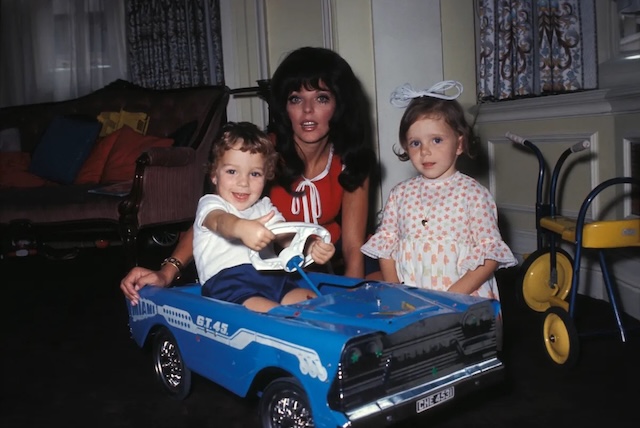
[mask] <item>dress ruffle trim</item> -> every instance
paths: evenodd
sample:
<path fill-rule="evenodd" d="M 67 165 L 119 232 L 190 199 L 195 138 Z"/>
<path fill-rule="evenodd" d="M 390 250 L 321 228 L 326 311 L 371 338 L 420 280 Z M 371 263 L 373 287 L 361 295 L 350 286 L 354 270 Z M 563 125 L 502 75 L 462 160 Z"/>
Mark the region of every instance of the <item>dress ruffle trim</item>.
<path fill-rule="evenodd" d="M 369 257 L 376 258 L 395 259 L 395 253 L 397 252 L 399 241 L 397 235 L 391 233 L 386 231 L 380 231 L 371 236 L 367 242 L 361 247 L 361 252 Z"/>
<path fill-rule="evenodd" d="M 475 246 L 470 248 L 468 254 L 460 263 L 461 268 L 467 271 L 472 271 L 483 265 L 484 265 L 486 259 L 498 261 L 498 269 L 511 267 L 517 265 L 517 260 L 508 246 L 504 241 L 498 240 L 483 240 Z"/>

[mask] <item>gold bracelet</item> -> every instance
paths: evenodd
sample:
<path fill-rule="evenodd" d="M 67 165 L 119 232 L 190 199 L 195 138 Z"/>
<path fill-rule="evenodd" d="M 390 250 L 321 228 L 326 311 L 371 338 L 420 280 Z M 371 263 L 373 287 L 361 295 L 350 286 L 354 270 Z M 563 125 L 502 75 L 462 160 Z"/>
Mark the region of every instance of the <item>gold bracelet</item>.
<path fill-rule="evenodd" d="M 181 261 L 174 257 L 167 257 L 169 258 L 165 258 L 161 264 L 161 268 L 162 267 L 167 264 L 170 264 L 175 267 L 178 272 L 178 275 L 172 280 L 176 280 L 180 279 L 182 271 L 183 265 Z"/>

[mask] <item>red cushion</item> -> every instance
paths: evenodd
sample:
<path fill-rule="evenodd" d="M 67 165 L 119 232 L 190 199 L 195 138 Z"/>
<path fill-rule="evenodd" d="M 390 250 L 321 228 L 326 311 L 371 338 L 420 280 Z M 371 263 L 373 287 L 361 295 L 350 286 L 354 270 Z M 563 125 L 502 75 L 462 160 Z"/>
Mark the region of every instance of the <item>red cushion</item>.
<path fill-rule="evenodd" d="M 0 152 L 0 187 L 38 187 L 52 183 L 47 180 L 28 172 L 28 168 L 31 160 L 30 154 L 26 152 Z"/>
<path fill-rule="evenodd" d="M 26 171 L 28 168 L 30 161 L 30 154 L 27 152 L 18 152 L 0 152 L 0 173 L 2 173 L 10 170 L 15 171 L 19 170 Z"/>
<path fill-rule="evenodd" d="M 173 139 L 140 134 L 127 126 L 123 126 L 120 130 L 116 141 L 112 148 L 104 167 L 101 179 L 101 183 L 111 183 L 132 180 L 134 176 L 136 163 L 137 158 L 147 149 L 153 147 L 170 147 L 173 143 Z"/>
<path fill-rule="evenodd" d="M 101 178 L 110 153 L 120 134 L 122 129 L 122 128 L 111 133 L 104 137 L 98 139 L 87 159 L 83 164 L 75 180 L 75 184 L 80 184 L 99 183 Z"/>
<path fill-rule="evenodd" d="M 27 171 L 18 171 L 10 175 L 0 174 L 0 187 L 14 187 L 25 188 L 30 187 L 53 186 L 57 185 L 57 183 L 52 182 Z"/>

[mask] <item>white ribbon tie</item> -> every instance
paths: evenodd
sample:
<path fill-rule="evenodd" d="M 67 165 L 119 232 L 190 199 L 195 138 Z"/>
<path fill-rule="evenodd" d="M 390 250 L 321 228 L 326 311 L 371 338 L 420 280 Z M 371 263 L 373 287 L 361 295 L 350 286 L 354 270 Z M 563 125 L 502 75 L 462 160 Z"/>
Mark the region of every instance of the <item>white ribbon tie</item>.
<path fill-rule="evenodd" d="M 390 97 L 390 103 L 395 106 L 401 108 L 407 107 L 411 100 L 418 97 L 427 96 L 440 99 L 449 100 L 453 100 L 459 97 L 463 91 L 463 86 L 459 81 L 447 80 L 437 83 L 428 89 L 416 90 L 414 89 L 407 83 L 396 88 L 392 93 Z M 443 93 L 450 89 L 455 89 L 456 93 L 452 95 L 447 95 Z"/>
<path fill-rule="evenodd" d="M 305 222 L 319 224 L 318 221 L 322 215 L 322 211 L 320 194 L 314 182 L 323 179 L 329 172 L 333 158 L 333 147 L 331 145 L 327 163 L 324 170 L 317 176 L 311 179 L 302 176 L 303 179 L 294 190 L 302 196 L 294 196 L 292 200 L 291 209 L 291 214 L 298 215 L 300 212 L 301 206 L 301 200 Z M 307 196 L 305 191 L 308 187 L 309 191 L 309 195 Z"/>
<path fill-rule="evenodd" d="M 318 220 L 322 214 L 320 195 L 315 185 L 311 180 L 304 178 L 294 190 L 302 195 L 300 196 L 296 196 L 292 199 L 291 210 L 292 214 L 297 215 L 300 213 L 300 206 L 302 200 L 302 206 L 305 222 L 318 224 Z M 309 195 L 307 198 L 306 191 L 307 187 L 309 190 Z"/>

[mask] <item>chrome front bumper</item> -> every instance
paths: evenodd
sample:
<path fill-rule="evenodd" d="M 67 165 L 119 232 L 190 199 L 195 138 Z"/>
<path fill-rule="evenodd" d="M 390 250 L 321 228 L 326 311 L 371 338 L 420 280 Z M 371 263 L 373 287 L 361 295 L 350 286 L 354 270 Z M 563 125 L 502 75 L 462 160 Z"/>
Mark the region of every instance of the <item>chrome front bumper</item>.
<path fill-rule="evenodd" d="M 504 367 L 502 362 L 496 358 L 492 358 L 483 362 L 471 365 L 448 375 L 412 388 L 373 401 L 350 411 L 345 414 L 351 423 L 345 426 L 357 427 L 362 426 L 377 426 L 391 424 L 420 413 L 416 407 L 416 403 L 428 396 L 451 387 L 455 387 L 455 395 L 452 400 L 443 401 L 443 403 L 451 403 L 463 396 L 497 383 L 504 379 Z"/>

